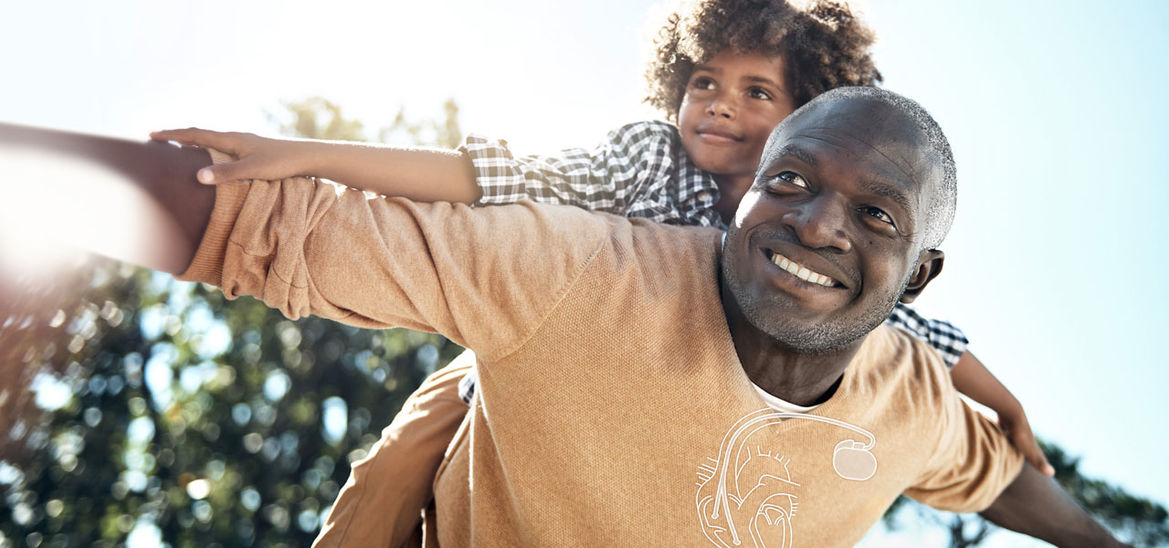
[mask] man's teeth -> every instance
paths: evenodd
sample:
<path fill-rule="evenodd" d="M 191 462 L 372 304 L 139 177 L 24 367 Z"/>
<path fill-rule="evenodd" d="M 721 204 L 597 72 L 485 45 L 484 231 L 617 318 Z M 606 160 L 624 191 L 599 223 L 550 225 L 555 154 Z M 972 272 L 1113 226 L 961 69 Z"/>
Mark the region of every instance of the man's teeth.
<path fill-rule="evenodd" d="M 803 280 L 808 282 L 818 284 L 827 287 L 834 287 L 835 281 L 831 278 L 813 271 L 789 259 L 778 253 L 774 253 L 772 259 L 775 264 L 781 268 Z"/>

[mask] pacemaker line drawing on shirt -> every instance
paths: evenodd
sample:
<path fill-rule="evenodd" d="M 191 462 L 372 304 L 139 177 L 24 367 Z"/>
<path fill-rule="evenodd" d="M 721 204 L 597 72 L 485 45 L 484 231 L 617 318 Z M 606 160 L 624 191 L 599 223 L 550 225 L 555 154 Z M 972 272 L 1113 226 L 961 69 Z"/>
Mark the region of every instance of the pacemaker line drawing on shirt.
<path fill-rule="evenodd" d="M 872 477 L 877 470 L 877 461 L 870 451 L 876 444 L 875 436 L 866 430 L 833 418 L 797 413 L 788 413 L 765 408 L 747 414 L 732 426 L 722 441 L 717 459 L 708 459 L 712 464 L 699 464 L 696 504 L 703 533 L 716 546 L 731 547 L 744 546 L 743 527 L 756 547 L 771 546 L 791 547 L 794 539 L 792 520 L 798 508 L 796 489 L 801 486 L 793 480 L 788 467 L 792 459 L 766 452 L 761 447 L 749 445 L 749 440 L 756 432 L 792 419 L 822 422 L 855 432 L 867 438 L 867 443 L 849 439 L 837 443 L 833 451 L 833 468 L 842 479 L 862 482 Z"/>

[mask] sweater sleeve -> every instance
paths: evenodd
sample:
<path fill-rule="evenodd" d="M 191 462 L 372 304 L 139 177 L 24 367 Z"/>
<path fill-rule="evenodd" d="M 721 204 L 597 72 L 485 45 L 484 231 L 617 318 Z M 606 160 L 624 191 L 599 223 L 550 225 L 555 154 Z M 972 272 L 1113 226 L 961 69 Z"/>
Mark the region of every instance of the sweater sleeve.
<path fill-rule="evenodd" d="M 932 374 L 937 392 L 931 396 L 941 404 L 936 407 L 936 418 L 928 421 L 933 430 L 930 434 L 937 442 L 927 460 L 925 470 L 905 493 L 909 497 L 939 509 L 956 512 L 978 512 L 989 506 L 1018 475 L 1023 463 L 1022 457 L 992 421 L 966 404 L 952 387 L 944 369 L 939 363 Z M 923 345 L 919 349 L 919 354 L 930 353 L 918 358 L 941 361 Z"/>
<path fill-rule="evenodd" d="M 472 209 L 464 205 L 444 203 L 421 204 L 398 198 L 381 198 L 304 177 L 282 180 L 219 185 L 212 219 L 194 259 L 182 278 L 219 285 L 229 298 L 252 294 L 293 320 L 310 314 L 361 327 L 398 327 L 437 332 L 489 358 L 504 356 L 518 347 L 564 294 L 609 233 L 605 219 L 574 208 L 542 208 L 528 202 L 507 207 Z"/>

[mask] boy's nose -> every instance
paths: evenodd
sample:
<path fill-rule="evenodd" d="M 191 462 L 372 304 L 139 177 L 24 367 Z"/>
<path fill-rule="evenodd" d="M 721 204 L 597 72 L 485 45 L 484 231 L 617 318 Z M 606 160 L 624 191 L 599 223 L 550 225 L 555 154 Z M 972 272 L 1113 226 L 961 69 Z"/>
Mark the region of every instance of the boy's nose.
<path fill-rule="evenodd" d="M 708 105 L 706 110 L 708 115 L 719 116 L 730 119 L 734 119 L 736 112 L 736 108 L 732 101 L 725 97 L 720 95 L 712 99 Z"/>

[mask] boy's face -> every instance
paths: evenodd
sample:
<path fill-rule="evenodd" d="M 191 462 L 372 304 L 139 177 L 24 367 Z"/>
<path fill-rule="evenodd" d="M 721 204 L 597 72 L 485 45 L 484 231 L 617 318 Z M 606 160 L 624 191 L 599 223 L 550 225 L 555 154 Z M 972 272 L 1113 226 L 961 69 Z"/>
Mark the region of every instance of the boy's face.
<path fill-rule="evenodd" d="M 795 109 L 791 94 L 786 89 L 784 61 L 778 56 L 773 57 L 757 53 L 739 53 L 733 50 L 725 50 L 706 62 L 696 65 L 690 77 L 679 111 L 678 123 L 683 145 L 688 155 L 699 168 L 721 176 L 752 176 L 772 128 Z"/>
<path fill-rule="evenodd" d="M 725 239 L 722 264 L 725 283 L 751 325 L 789 347 L 810 352 L 828 351 L 856 341 L 885 319 L 904 290 L 920 291 L 941 266 L 940 251 L 919 252 L 914 239 L 930 196 L 943 174 L 928 147 L 927 139 L 911 120 L 887 106 L 865 100 L 835 100 L 781 126 L 764 157 L 762 173 L 743 200 Z"/>

